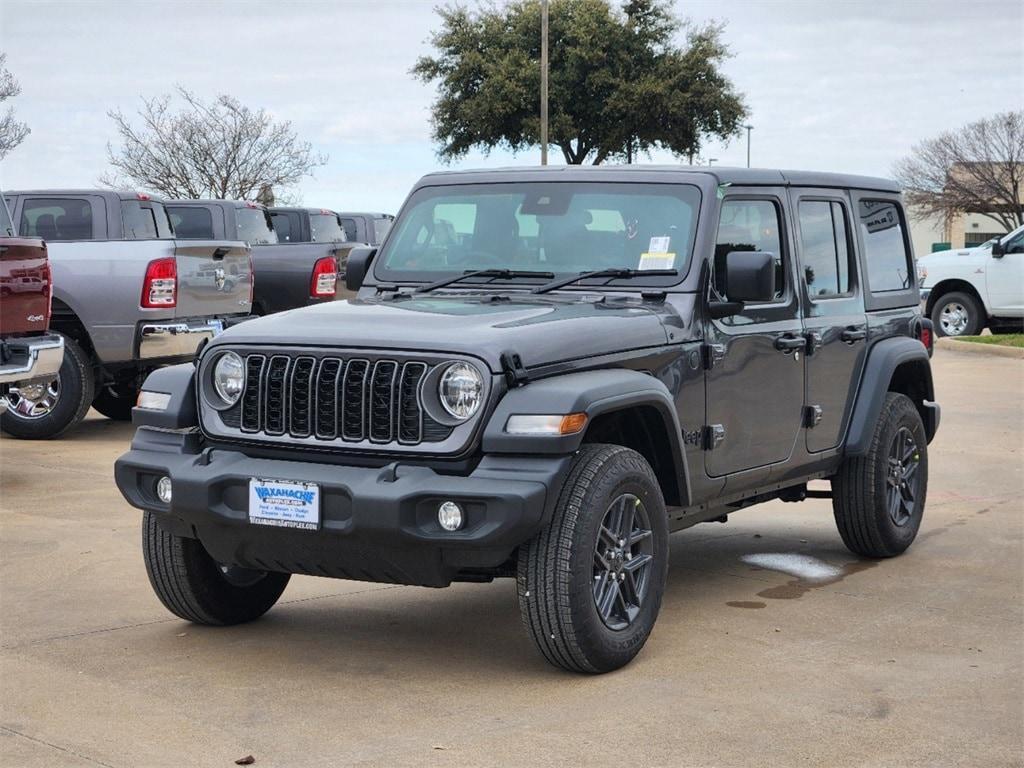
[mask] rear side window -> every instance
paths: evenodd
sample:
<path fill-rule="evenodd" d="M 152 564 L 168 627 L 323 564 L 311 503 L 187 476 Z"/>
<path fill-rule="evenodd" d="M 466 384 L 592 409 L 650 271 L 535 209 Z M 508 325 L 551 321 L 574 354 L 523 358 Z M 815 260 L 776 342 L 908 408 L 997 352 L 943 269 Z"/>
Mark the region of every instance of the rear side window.
<path fill-rule="evenodd" d="M 890 201 L 861 199 L 858 205 L 859 225 L 864 246 L 864 258 L 867 270 L 868 284 L 872 293 L 880 293 L 910 289 L 914 271 L 911 267 L 911 260 L 901 213 L 897 205 Z"/>
<path fill-rule="evenodd" d="M 293 232 L 291 217 L 285 213 L 272 213 L 271 217 L 273 228 L 277 236 L 279 242 L 292 242 L 298 240 L 299 233 L 297 229 Z"/>
<path fill-rule="evenodd" d="M 172 231 L 167 212 L 161 203 L 153 202 L 142 202 L 134 200 L 126 200 L 121 203 L 124 239 L 147 239 L 168 238 L 172 237 Z"/>
<path fill-rule="evenodd" d="M 781 300 L 786 293 L 786 271 L 782 256 L 780 214 L 778 206 L 770 200 L 725 200 L 722 205 L 718 234 L 716 242 L 714 271 L 716 288 L 723 297 L 726 255 L 733 251 L 758 251 L 774 254 L 776 267 L 775 300 Z"/>
<path fill-rule="evenodd" d="M 342 242 L 346 241 L 345 233 L 340 224 L 337 216 L 332 213 L 310 214 L 311 242 Z"/>
<path fill-rule="evenodd" d="M 87 240 L 93 237 L 92 207 L 87 199 L 57 199 L 29 198 L 24 202 L 19 227 L 20 234 L 25 237 L 38 237 L 49 241 L 76 240 Z"/>
<path fill-rule="evenodd" d="M 346 217 L 342 217 L 340 221 L 346 236 L 346 241 L 353 242 L 357 241 L 358 237 L 357 225 L 355 219 Z"/>
<path fill-rule="evenodd" d="M 7 236 L 13 236 L 15 233 L 13 225 L 6 201 L 0 201 L 0 233 L 1 233 Z"/>
<path fill-rule="evenodd" d="M 237 239 L 253 244 L 271 244 L 279 242 L 274 231 L 269 213 L 264 208 L 236 208 L 237 232 Z"/>
<path fill-rule="evenodd" d="M 214 239 L 212 214 L 204 207 L 178 206 L 168 206 L 167 208 L 176 237 L 182 239 Z"/>
<path fill-rule="evenodd" d="M 836 201 L 800 201 L 799 206 L 799 217 L 802 261 L 804 277 L 810 297 L 825 297 L 847 294 L 850 289 L 850 252 L 848 242 L 848 226 L 844 207 Z"/>
<path fill-rule="evenodd" d="M 378 244 L 382 242 L 390 228 L 394 217 L 384 217 L 382 218 L 376 218 L 373 220 L 374 228 L 374 244 Z"/>

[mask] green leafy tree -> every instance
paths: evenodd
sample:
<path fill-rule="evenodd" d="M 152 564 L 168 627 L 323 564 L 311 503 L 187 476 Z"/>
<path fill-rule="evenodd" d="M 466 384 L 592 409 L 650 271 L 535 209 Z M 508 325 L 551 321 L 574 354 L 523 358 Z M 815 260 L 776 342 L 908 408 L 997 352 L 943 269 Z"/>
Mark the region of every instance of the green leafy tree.
<path fill-rule="evenodd" d="M 714 23 L 698 28 L 675 17 L 667 0 L 631 0 L 616 8 L 607 0 L 552 0 L 549 12 L 549 138 L 570 164 L 631 158 L 658 147 L 682 156 L 697 154 L 707 136 L 726 138 L 736 134 L 747 113 L 742 97 L 719 68 L 730 52 L 723 40 L 723 26 Z M 475 147 L 487 151 L 498 146 L 517 151 L 539 145 L 540 42 L 541 12 L 539 0 L 519 0 L 503 7 L 488 5 L 472 10 L 456 5 L 437 8 L 443 25 L 433 36 L 434 55 L 419 58 L 411 72 L 424 82 L 438 82 L 438 96 L 432 108 L 433 135 L 439 146 L 439 157 L 451 161 Z M 684 36 L 686 43 L 681 48 L 676 41 Z"/>

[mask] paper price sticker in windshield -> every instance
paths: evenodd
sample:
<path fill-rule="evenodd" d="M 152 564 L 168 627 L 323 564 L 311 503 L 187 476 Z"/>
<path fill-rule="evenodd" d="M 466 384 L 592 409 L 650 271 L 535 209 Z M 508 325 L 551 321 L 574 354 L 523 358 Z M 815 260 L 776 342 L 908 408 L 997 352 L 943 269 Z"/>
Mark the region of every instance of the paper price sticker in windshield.
<path fill-rule="evenodd" d="M 638 267 L 639 270 L 650 270 L 673 269 L 676 253 L 665 252 L 655 253 L 647 252 L 641 254 L 640 261 Z"/>

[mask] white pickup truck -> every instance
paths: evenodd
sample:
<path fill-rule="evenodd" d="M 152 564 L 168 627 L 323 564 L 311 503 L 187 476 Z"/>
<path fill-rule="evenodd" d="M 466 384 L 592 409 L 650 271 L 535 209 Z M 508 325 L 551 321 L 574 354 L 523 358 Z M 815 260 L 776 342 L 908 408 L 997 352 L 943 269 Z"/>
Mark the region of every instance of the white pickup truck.
<path fill-rule="evenodd" d="M 959 336 L 976 335 L 988 326 L 994 333 L 1017 332 L 1024 330 L 1024 225 L 1001 238 L 969 250 L 935 252 L 917 259 L 918 277 L 924 311 L 932 320 L 939 336 Z"/>

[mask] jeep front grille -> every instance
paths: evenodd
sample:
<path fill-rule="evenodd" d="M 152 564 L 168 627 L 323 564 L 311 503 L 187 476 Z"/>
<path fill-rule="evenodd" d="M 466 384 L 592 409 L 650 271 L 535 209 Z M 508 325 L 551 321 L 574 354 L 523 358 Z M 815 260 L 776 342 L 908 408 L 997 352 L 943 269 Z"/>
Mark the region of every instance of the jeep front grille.
<path fill-rule="evenodd" d="M 379 444 L 396 443 L 413 446 L 422 442 L 439 442 L 451 435 L 451 428 L 434 421 L 424 412 L 420 391 L 430 366 L 427 362 L 361 358 L 319 357 L 302 354 L 253 354 L 244 355 L 246 384 L 238 405 L 220 416 L 226 426 L 238 428 L 244 436 L 285 436 L 354 443 L 368 441 Z"/>

